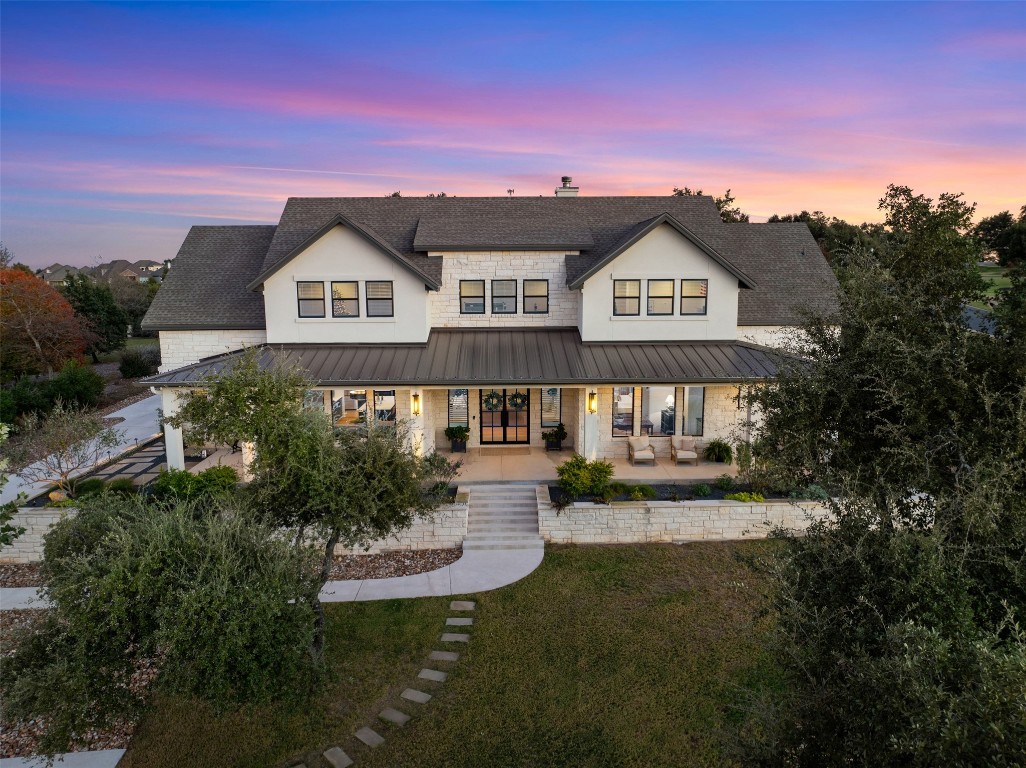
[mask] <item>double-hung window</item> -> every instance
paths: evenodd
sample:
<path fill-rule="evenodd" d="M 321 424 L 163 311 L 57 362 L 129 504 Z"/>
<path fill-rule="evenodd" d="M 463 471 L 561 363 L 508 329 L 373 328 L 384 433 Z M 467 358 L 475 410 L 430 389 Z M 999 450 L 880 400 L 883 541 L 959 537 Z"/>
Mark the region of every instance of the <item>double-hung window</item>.
<path fill-rule="evenodd" d="M 460 314 L 485 314 L 485 280 L 460 280 Z"/>
<path fill-rule="evenodd" d="M 708 279 L 681 279 L 681 304 L 680 311 L 681 315 L 706 315 L 707 309 Z"/>
<path fill-rule="evenodd" d="M 640 314 L 640 280 L 614 280 L 613 316 L 636 316 Z"/>
<path fill-rule="evenodd" d="M 298 312 L 299 318 L 325 318 L 325 299 L 323 282 L 297 281 Z"/>
<path fill-rule="evenodd" d="M 515 314 L 517 311 L 517 281 L 514 279 L 503 279 L 499 280 L 492 280 L 492 314 Z"/>
<path fill-rule="evenodd" d="M 360 317 L 359 300 L 359 283 L 355 281 L 333 281 L 331 285 L 332 297 L 332 317 L 337 318 Z"/>
<path fill-rule="evenodd" d="M 648 293 L 647 312 L 648 316 L 674 315 L 674 279 L 649 279 L 648 284 Z"/>
<path fill-rule="evenodd" d="M 458 426 L 469 427 L 469 389 L 448 389 L 448 426 Z"/>
<path fill-rule="evenodd" d="M 365 285 L 367 314 L 368 317 L 394 317 L 393 286 L 392 281 L 367 281 Z"/>
<path fill-rule="evenodd" d="M 524 279 L 523 292 L 524 314 L 547 314 L 549 310 L 548 279 L 534 280 Z"/>

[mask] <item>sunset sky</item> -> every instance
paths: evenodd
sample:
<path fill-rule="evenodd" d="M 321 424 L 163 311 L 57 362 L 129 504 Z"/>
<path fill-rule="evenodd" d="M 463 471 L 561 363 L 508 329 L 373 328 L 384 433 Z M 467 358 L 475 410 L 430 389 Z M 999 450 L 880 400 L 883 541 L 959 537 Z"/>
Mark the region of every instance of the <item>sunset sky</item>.
<path fill-rule="evenodd" d="M 380 196 L 400 189 L 402 194 L 551 195 L 561 175 L 572 175 L 584 195 L 663 194 L 685 184 L 719 194 L 729 186 L 753 219 L 810 208 L 853 221 L 878 220 L 876 202 L 891 181 L 930 195 L 962 191 L 983 216 L 1026 204 L 1026 3 L 408 4 L 289 3 L 71 4 L 3 2 L 0 86 L 0 236 L 18 259 L 32 265 L 173 257 L 191 224 L 276 222 L 287 196 Z"/>

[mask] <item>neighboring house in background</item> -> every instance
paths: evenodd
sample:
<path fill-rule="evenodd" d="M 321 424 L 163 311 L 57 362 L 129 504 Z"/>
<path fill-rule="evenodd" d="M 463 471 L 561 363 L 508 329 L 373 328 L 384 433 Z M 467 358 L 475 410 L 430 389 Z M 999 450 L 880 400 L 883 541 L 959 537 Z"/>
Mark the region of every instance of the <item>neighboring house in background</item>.
<path fill-rule="evenodd" d="M 163 368 L 147 382 L 163 393 L 165 414 L 175 413 L 179 391 L 202 384 L 203 376 L 221 369 L 245 346 L 262 346 L 302 365 L 316 383 L 306 402 L 342 424 L 410 419 L 415 438 L 425 450 L 445 446 L 444 428 L 458 424 L 470 428 L 469 448 L 501 444 L 542 445 L 542 431 L 565 423 L 571 446 L 589 458 L 627 457 L 626 437 L 649 434 L 658 458 L 668 456 L 670 435 L 695 435 L 700 446 L 715 438 L 727 438 L 750 417 L 740 407 L 739 386 L 772 378 L 776 370 L 769 346 L 799 320 L 799 310 L 833 310 L 837 283 L 805 223 L 724 224 L 711 197 L 585 197 L 566 183 L 551 198 L 289 198 L 277 226 L 193 226 L 142 324 L 144 329 L 159 331 Z M 169 465 L 183 466 L 181 433 L 166 427 Z"/>
<path fill-rule="evenodd" d="M 76 267 L 62 265 L 56 263 L 48 267 L 37 271 L 36 275 L 43 279 L 46 283 L 55 288 L 63 285 L 67 277 L 78 274 L 83 271 Z"/>

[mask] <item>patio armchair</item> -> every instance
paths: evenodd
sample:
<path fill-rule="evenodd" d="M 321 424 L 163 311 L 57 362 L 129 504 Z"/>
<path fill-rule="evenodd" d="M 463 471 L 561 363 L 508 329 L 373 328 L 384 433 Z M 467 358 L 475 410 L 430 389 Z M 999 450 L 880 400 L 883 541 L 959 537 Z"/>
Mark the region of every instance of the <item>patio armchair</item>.
<path fill-rule="evenodd" d="M 629 461 L 633 465 L 640 461 L 646 461 L 655 464 L 655 453 L 653 448 L 647 435 L 643 435 L 636 437 L 628 437 L 628 443 Z"/>
<path fill-rule="evenodd" d="M 695 443 L 695 437 L 679 436 L 677 437 L 672 437 L 670 442 L 671 458 L 675 465 L 684 462 L 693 460 L 696 466 L 698 465 L 698 454 Z"/>

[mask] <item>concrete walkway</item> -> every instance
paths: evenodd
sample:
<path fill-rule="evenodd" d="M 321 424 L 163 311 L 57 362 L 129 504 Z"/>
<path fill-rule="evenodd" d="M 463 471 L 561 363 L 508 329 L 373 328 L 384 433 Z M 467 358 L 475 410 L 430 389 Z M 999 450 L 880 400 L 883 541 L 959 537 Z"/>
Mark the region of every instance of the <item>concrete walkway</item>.
<path fill-rule="evenodd" d="M 542 562 L 544 550 L 540 547 L 535 549 L 505 550 L 477 550 L 465 551 L 459 560 L 440 569 L 415 575 L 380 579 L 371 579 L 327 582 L 320 595 L 321 602 L 352 602 L 402 598 L 410 598 L 466 594 L 496 589 L 518 581 L 534 571 Z"/>
<path fill-rule="evenodd" d="M 106 750 L 87 751 L 68 753 L 57 755 L 54 765 L 58 768 L 115 768 L 125 753 L 125 749 L 110 749 Z M 0 759 L 0 768 L 42 768 L 48 765 L 46 757 L 7 758 Z"/>
<path fill-rule="evenodd" d="M 117 458 L 140 444 L 160 435 L 158 416 L 161 400 L 160 396 L 154 395 L 109 414 L 108 418 L 121 418 L 125 420 L 114 427 L 121 435 L 119 446 L 103 459 L 102 464 Z M 17 474 L 12 474 L 7 485 L 0 494 L 0 504 L 15 500 L 20 492 L 24 492 L 30 499 L 49 488 L 51 483 L 28 483 Z M 93 471 L 93 466 L 75 476 Z"/>

